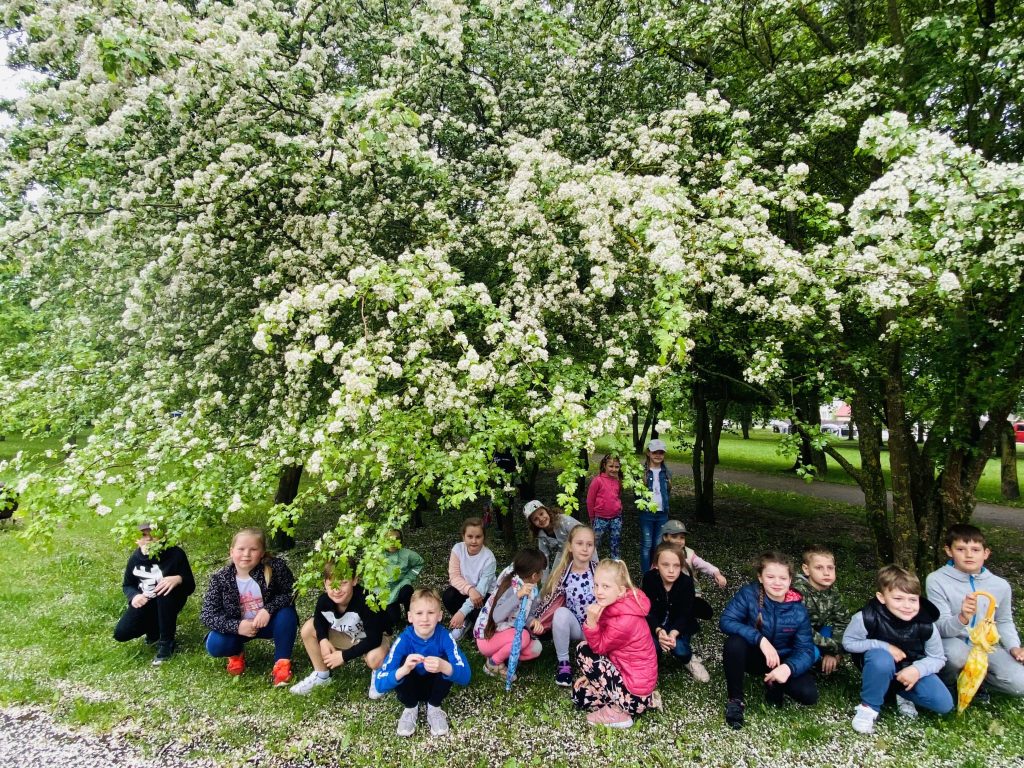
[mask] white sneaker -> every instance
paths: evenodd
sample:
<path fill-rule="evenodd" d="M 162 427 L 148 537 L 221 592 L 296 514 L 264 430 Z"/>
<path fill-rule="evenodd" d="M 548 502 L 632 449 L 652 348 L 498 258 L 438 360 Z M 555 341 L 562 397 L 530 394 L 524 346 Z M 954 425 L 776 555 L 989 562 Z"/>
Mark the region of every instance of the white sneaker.
<path fill-rule="evenodd" d="M 692 656 L 690 661 L 684 666 L 697 682 L 706 683 L 710 682 L 710 675 L 698 657 Z"/>
<path fill-rule="evenodd" d="M 857 704 L 852 722 L 852 727 L 857 733 L 866 734 L 870 734 L 874 732 L 874 725 L 879 713 L 864 704 Z"/>
<path fill-rule="evenodd" d="M 404 737 L 408 737 L 413 735 L 416 729 L 419 711 L 419 706 L 404 709 L 399 719 L 396 731 L 397 735 Z"/>
<path fill-rule="evenodd" d="M 897 709 L 900 715 L 909 719 L 914 719 L 918 717 L 918 711 L 914 703 L 903 696 L 897 695 L 896 697 Z"/>
<path fill-rule="evenodd" d="M 378 691 L 376 684 L 376 670 L 371 670 L 371 677 L 369 686 L 368 697 L 371 700 L 377 700 L 383 697 L 385 694 Z"/>
<path fill-rule="evenodd" d="M 307 695 L 315 688 L 320 686 L 329 684 L 331 681 L 331 676 L 321 677 L 318 672 L 313 671 L 307 677 L 290 687 L 290 693 L 298 695 Z"/>
<path fill-rule="evenodd" d="M 449 725 L 446 713 L 439 707 L 428 705 L 427 710 L 427 721 L 430 727 L 431 735 L 435 737 L 445 735 L 449 733 Z"/>

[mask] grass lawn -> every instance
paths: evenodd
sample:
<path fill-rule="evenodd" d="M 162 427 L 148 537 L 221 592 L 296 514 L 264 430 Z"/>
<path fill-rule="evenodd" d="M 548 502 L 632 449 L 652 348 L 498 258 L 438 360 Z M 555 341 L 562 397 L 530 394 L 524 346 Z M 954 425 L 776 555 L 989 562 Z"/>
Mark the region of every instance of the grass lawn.
<path fill-rule="evenodd" d="M 720 466 L 732 469 L 769 473 L 786 472 L 793 466 L 794 456 L 779 454 L 780 443 L 784 436 L 762 429 L 754 429 L 750 431 L 751 440 L 743 440 L 739 433 L 724 432 L 720 444 Z M 990 459 L 979 483 L 976 496 L 979 500 L 1002 505 L 1024 507 L 1024 500 L 1008 501 L 1000 496 L 1000 465 L 998 459 Z M 856 442 L 835 438 L 834 443 L 842 454 L 856 467 L 860 467 L 860 457 Z M 826 481 L 852 485 L 857 484 L 833 459 L 829 458 Z M 673 440 L 669 439 L 669 459 L 687 463 L 691 462 L 691 453 L 687 450 L 675 449 Z M 881 460 L 886 479 L 887 486 L 891 487 L 888 452 L 882 451 Z M 1024 484 L 1024 458 L 1018 458 L 1018 474 Z"/>
<path fill-rule="evenodd" d="M 108 536 L 109 520 L 91 517 L 62 528 L 48 547 L 32 550 L 6 526 L 0 532 L 0 705 L 40 705 L 63 722 L 121 736 L 161 763 L 172 767 L 190 757 L 212 758 L 218 765 L 305 766 L 543 766 L 646 765 L 759 766 L 763 765 L 980 766 L 1020 765 L 1024 749 L 1024 701 L 995 696 L 991 703 L 971 707 L 963 717 L 922 715 L 917 721 L 899 720 L 891 710 L 883 713 L 874 736 L 857 736 L 849 726 L 860 678 L 848 663 L 823 685 L 818 707 L 766 710 L 758 684 L 749 683 L 747 728 L 735 733 L 723 726 L 724 684 L 720 656 L 722 638 L 714 622 L 707 623 L 694 644 L 713 675 L 710 685 L 700 685 L 674 663 L 664 665 L 660 684 L 666 711 L 642 716 L 629 732 L 591 730 L 553 679 L 555 657 L 547 641 L 543 657 L 520 667 L 520 679 L 508 695 L 499 682 L 482 674 L 482 657 L 464 640 L 475 674 L 468 688 L 454 691 L 447 703 L 453 735 L 432 741 L 422 720 L 416 736 L 406 741 L 393 734 L 400 706 L 392 696 L 373 703 L 365 697 L 370 674 L 360 662 L 339 672 L 332 683 L 303 698 L 269 687 L 270 642 L 250 644 L 248 672 L 238 679 L 226 676 L 223 660 L 210 659 L 202 650 L 204 631 L 197 619 L 200 595 L 193 596 L 181 617 L 178 635 L 181 652 L 160 669 L 149 665 L 154 651 L 139 641 L 118 645 L 110 635 L 124 604 L 119 582 L 130 549 Z M 748 563 L 763 548 L 778 547 L 795 554 L 810 542 L 825 542 L 837 552 L 840 590 L 853 610 L 872 595 L 873 556 L 859 510 L 806 497 L 723 486 L 717 526 L 693 525 L 689 543 L 704 557 L 722 568 L 730 583 L 724 591 L 705 580 L 703 590 L 717 612 L 750 574 Z M 443 587 L 448 552 L 457 535 L 458 515 L 426 514 L 427 528 L 407 532 L 407 544 L 427 559 L 423 583 Z M 231 529 L 248 521 L 240 520 L 185 543 L 202 593 L 209 573 L 225 562 Z M 1018 592 L 1024 587 L 1024 533 L 990 528 L 993 569 L 1007 577 Z M 297 550 L 287 555 L 295 569 L 326 520 L 308 519 L 300 530 Z M 624 540 L 626 562 L 637 563 L 635 518 L 628 502 Z M 676 514 L 690 522 L 688 493 L 682 481 L 676 491 Z M 298 642 L 293 657 L 298 676 L 310 668 Z M 299 598 L 300 618 L 309 617 L 315 594 Z M 499 542 L 491 542 L 502 567 L 513 555 Z M 541 477 L 540 498 L 552 497 L 553 477 Z M 14 443 L 0 443 L 0 456 L 9 455 Z M 521 516 L 517 534 L 526 541 Z"/>

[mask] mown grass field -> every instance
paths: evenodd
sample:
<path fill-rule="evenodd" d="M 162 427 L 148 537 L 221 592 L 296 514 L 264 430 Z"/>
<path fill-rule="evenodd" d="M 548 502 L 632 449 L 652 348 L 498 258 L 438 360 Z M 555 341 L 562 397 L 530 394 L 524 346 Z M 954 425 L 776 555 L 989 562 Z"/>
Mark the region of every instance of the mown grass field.
<path fill-rule="evenodd" d="M 423 725 L 411 741 L 393 735 L 400 706 L 391 696 L 373 703 L 365 697 L 369 674 L 360 663 L 339 672 L 334 682 L 304 699 L 269 687 L 270 643 L 251 644 L 249 670 L 242 678 L 228 678 L 220 661 L 205 656 L 197 613 L 207 575 L 225 562 L 231 530 L 246 519 L 183 542 L 201 586 L 182 614 L 178 638 L 182 651 L 161 669 L 149 666 L 153 652 L 139 641 L 118 646 L 110 635 L 124 603 L 119 581 L 130 547 L 109 537 L 110 520 L 92 517 L 65 526 L 47 546 L 32 550 L 9 525 L 0 530 L 0 705 L 39 705 L 64 723 L 121 736 L 164 765 L 174 766 L 202 756 L 222 766 L 544 766 L 646 765 L 757 766 L 1024 766 L 1024 702 L 997 696 L 958 718 L 926 715 L 911 723 L 884 712 L 874 736 L 857 736 L 848 724 L 858 691 L 858 676 L 848 664 L 823 684 L 819 706 L 766 711 L 758 686 L 749 685 L 747 728 L 734 733 L 723 725 L 724 683 L 720 661 L 721 634 L 708 622 L 695 642 L 713 677 L 710 685 L 700 685 L 672 663 L 661 670 L 665 712 L 644 715 L 630 732 L 593 731 L 553 681 L 554 655 L 548 643 L 540 660 L 522 665 L 520 679 L 510 694 L 481 672 L 483 658 L 465 641 L 475 671 L 472 683 L 449 698 L 452 735 L 432 741 Z M 704 592 L 717 611 L 750 574 L 748 563 L 762 548 L 777 547 L 796 554 L 810 542 L 824 542 L 836 551 L 840 572 L 838 584 L 851 608 L 858 608 L 872 593 L 873 555 L 858 509 L 793 495 L 754 491 L 733 486 L 723 489 L 717 526 L 693 525 L 690 542 L 702 556 L 721 567 L 731 582 L 724 591 L 705 581 Z M 428 513 L 426 528 L 408 532 L 406 544 L 426 557 L 424 584 L 443 587 L 448 550 L 456 538 L 459 515 Z M 991 528 L 992 568 L 1009 579 L 1018 593 L 1024 586 L 1024 533 Z M 287 555 L 296 570 L 326 520 L 306 519 L 296 549 Z M 625 559 L 637 563 L 635 524 L 627 504 Z M 685 482 L 678 482 L 675 496 L 676 514 L 690 522 Z M 298 643 L 294 657 L 298 675 L 310 669 Z M 308 617 L 315 594 L 299 598 L 299 616 Z M 499 564 L 508 562 L 513 552 L 493 541 Z M 550 475 L 541 482 L 541 498 L 554 494 Z M 17 441 L 0 442 L 0 457 L 18 448 Z M 519 541 L 526 541 L 520 517 Z"/>

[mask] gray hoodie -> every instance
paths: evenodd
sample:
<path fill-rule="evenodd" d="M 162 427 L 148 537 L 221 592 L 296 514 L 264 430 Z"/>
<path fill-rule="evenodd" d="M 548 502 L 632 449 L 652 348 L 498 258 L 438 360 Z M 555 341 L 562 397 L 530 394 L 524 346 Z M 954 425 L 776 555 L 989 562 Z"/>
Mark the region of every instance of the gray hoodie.
<path fill-rule="evenodd" d="M 995 619 L 1002 646 L 1008 649 L 1021 646 L 1021 642 L 1013 621 L 1011 601 L 1011 588 L 1008 582 L 985 568 L 978 574 L 969 574 L 959 571 L 950 563 L 929 574 L 926 581 L 926 595 L 939 609 L 940 617 L 936 624 L 943 638 L 961 638 L 968 641 L 969 631 L 988 610 L 988 598 L 979 597 L 976 615 L 966 627 L 958 619 L 963 599 L 970 593 L 976 591 L 987 591 L 995 597 L 997 604 Z"/>

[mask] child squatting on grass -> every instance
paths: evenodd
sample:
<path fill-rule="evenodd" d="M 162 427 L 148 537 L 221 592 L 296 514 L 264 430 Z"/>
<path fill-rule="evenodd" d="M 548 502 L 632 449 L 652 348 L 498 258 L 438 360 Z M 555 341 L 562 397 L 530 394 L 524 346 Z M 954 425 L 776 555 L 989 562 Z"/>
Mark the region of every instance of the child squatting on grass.
<path fill-rule="evenodd" d="M 595 550 L 596 552 L 606 531 L 609 535 L 609 543 L 612 558 L 619 558 L 622 524 L 621 480 L 620 476 L 621 464 L 617 457 L 605 454 L 600 463 L 600 472 L 591 480 L 587 495 L 587 509 L 590 522 L 595 534 Z"/>
<path fill-rule="evenodd" d="M 523 513 L 537 547 L 545 556 L 547 563 L 544 574 L 545 579 L 549 573 L 551 565 L 556 561 L 572 530 L 580 524 L 576 519 L 563 513 L 556 507 L 549 509 L 539 500 L 531 500 L 524 505 Z"/>
<path fill-rule="evenodd" d="M 968 633 L 988 610 L 988 598 L 976 595 L 976 591 L 986 591 L 996 599 L 996 606 L 994 618 L 1001 642 L 988 656 L 989 665 L 982 688 L 1018 697 L 1024 696 L 1024 649 L 1013 621 L 1012 594 L 1009 582 L 986 569 L 985 564 L 991 553 L 981 530 L 972 525 L 952 525 L 947 532 L 945 551 L 950 560 L 927 577 L 926 590 L 929 599 L 939 611 L 937 626 L 942 637 L 946 663 L 941 674 L 947 685 L 955 686 L 956 678 L 964 666 L 971 647 Z"/>
<path fill-rule="evenodd" d="M 464 520 L 461 529 L 461 541 L 453 546 L 449 560 L 449 585 L 442 594 L 443 605 L 452 617 L 449 625 L 454 639 L 459 640 L 467 627 L 472 627 L 476 617 L 494 583 L 496 567 L 496 560 L 492 552 L 485 544 L 485 531 L 482 519 L 475 517 Z"/>
<path fill-rule="evenodd" d="M 129 558 L 123 575 L 122 588 L 129 604 L 114 629 L 114 639 L 122 643 L 145 635 L 146 644 L 156 644 L 157 650 L 152 665 L 158 666 L 169 660 L 175 649 L 177 618 L 188 598 L 195 590 L 195 582 L 186 553 L 177 546 L 164 547 L 154 556 L 149 552 L 157 541 L 152 524 L 147 522 L 139 525 L 140 536 L 136 548 Z"/>
<path fill-rule="evenodd" d="M 232 675 L 241 675 L 245 669 L 244 645 L 254 638 L 273 639 L 275 661 L 271 676 L 274 687 L 286 686 L 291 677 L 291 658 L 298 620 L 293 603 L 294 577 L 284 560 L 273 556 L 267 551 L 264 532 L 256 528 L 243 528 L 234 535 L 229 552 L 230 564 L 211 574 L 200 615 L 202 622 L 210 629 L 205 644 L 207 652 L 214 657 L 228 657 L 227 672 Z"/>
<path fill-rule="evenodd" d="M 842 650 L 842 637 L 851 616 L 834 587 L 836 576 L 835 558 L 831 551 L 822 547 L 810 547 L 803 552 L 802 573 L 797 575 L 794 581 L 793 588 L 800 593 L 811 620 L 815 650 L 815 663 L 826 676 L 837 670 Z"/>
<path fill-rule="evenodd" d="M 876 596 L 853 616 L 844 635 L 843 647 L 854 656 L 854 662 L 862 668 L 861 702 L 856 708 L 852 723 L 853 729 L 859 733 L 871 733 L 886 696 L 895 691 L 898 711 L 906 717 L 917 717 L 917 705 L 944 715 L 953 708 L 953 696 L 937 675 L 945 663 L 942 640 L 935 622 L 939 612 L 929 601 L 921 598 L 921 585 L 917 576 L 895 565 L 888 565 L 878 571 Z"/>
<path fill-rule="evenodd" d="M 555 681 L 557 685 L 569 687 L 572 683 L 569 643 L 583 639 L 582 626 L 587 616 L 587 609 L 596 599 L 594 591 L 594 574 L 596 566 L 593 560 L 595 549 L 595 533 L 589 526 L 580 525 L 572 529 L 558 561 L 551 570 L 542 592 L 542 599 L 537 611 L 537 619 L 546 628 L 550 626 L 557 659 Z"/>
<path fill-rule="evenodd" d="M 661 542 L 674 544 L 683 550 L 686 568 L 694 579 L 696 595 L 701 595 L 700 584 L 695 580 L 698 572 L 711 576 L 720 588 L 725 588 L 728 582 L 718 567 L 704 560 L 696 554 L 694 550 L 687 545 L 687 530 L 685 524 L 678 520 L 669 520 L 662 528 Z"/>
<path fill-rule="evenodd" d="M 756 565 L 757 580 L 741 588 L 725 607 L 720 619 L 720 628 L 726 635 L 723 657 L 728 697 L 725 714 L 726 723 L 733 729 L 740 729 L 744 722 L 744 679 L 748 672 L 764 679 L 765 697 L 769 704 L 781 707 L 785 693 L 801 704 L 812 705 L 818 701 L 818 689 L 811 669 L 814 657 L 810 620 L 799 594 L 790 588 L 792 583 L 792 564 L 785 555 L 774 551 L 762 554 Z"/>
<path fill-rule="evenodd" d="M 485 658 L 484 672 L 492 676 L 504 678 L 507 672 L 505 663 L 509 657 L 515 634 L 515 623 L 521 609 L 522 600 L 527 599 L 527 617 L 538 594 L 538 588 L 546 563 L 546 558 L 537 548 L 526 548 L 519 551 L 512 562 L 499 576 L 497 587 L 487 600 L 475 623 L 473 634 L 479 651 Z M 531 635 L 543 633 L 543 626 L 535 617 L 521 633 L 520 660 L 525 661 L 538 657 L 541 652 L 541 641 Z"/>
<path fill-rule="evenodd" d="M 658 666 L 655 646 L 646 618 L 651 606 L 646 594 L 632 585 L 626 565 L 620 560 L 602 560 L 597 566 L 594 577 L 596 602 L 588 606 L 583 631 L 585 642 L 578 646 L 576 654 L 577 664 L 581 675 L 573 684 L 573 700 L 576 706 L 589 712 L 586 720 L 593 725 L 603 725 L 615 728 L 630 728 L 633 723 L 632 717 L 652 708 L 661 708 L 660 696 L 655 692 L 658 676 Z"/>
<path fill-rule="evenodd" d="M 387 548 L 386 559 L 394 574 L 388 585 L 385 632 L 392 636 L 396 628 L 401 628 L 403 611 L 407 613 L 416 580 L 424 565 L 424 560 L 419 554 L 405 547 L 402 532 L 398 529 L 388 531 L 393 543 Z"/>
<path fill-rule="evenodd" d="M 439 625 L 442 617 L 442 605 L 440 597 L 433 590 L 417 589 L 410 598 L 409 625 L 393 643 L 382 667 L 377 673 L 376 688 L 382 694 L 394 689 L 397 697 L 404 707 L 397 725 L 397 734 L 404 737 L 411 736 L 416 730 L 420 703 L 427 702 L 427 720 L 432 736 L 446 735 L 449 730 L 447 715 L 441 707 L 453 684 L 468 685 L 471 675 L 470 666 L 454 638 Z"/>
<path fill-rule="evenodd" d="M 692 655 L 691 638 L 698 628 L 697 615 L 698 608 L 704 618 L 711 618 L 710 606 L 695 595 L 693 578 L 686 570 L 682 550 L 673 544 L 660 544 L 655 551 L 653 568 L 644 573 L 641 587 L 652 605 L 647 619 L 659 657 L 666 652 L 677 659 L 698 682 L 706 683 L 710 681 L 710 676 L 700 659 Z"/>
<path fill-rule="evenodd" d="M 323 569 L 324 592 L 318 597 L 312 618 L 305 622 L 299 633 L 314 670 L 290 689 L 293 694 L 308 695 L 314 688 L 331 682 L 331 672 L 363 656 L 371 672 L 369 698 L 374 699 L 381 697 L 375 687 L 375 670 L 380 667 L 388 650 L 389 640 L 384 634 L 387 621 L 384 612 L 373 609 L 367 602 L 368 593 L 356 578 L 358 563 L 355 558 L 348 558 L 343 569 L 338 569 L 334 563 L 328 562 Z"/>

